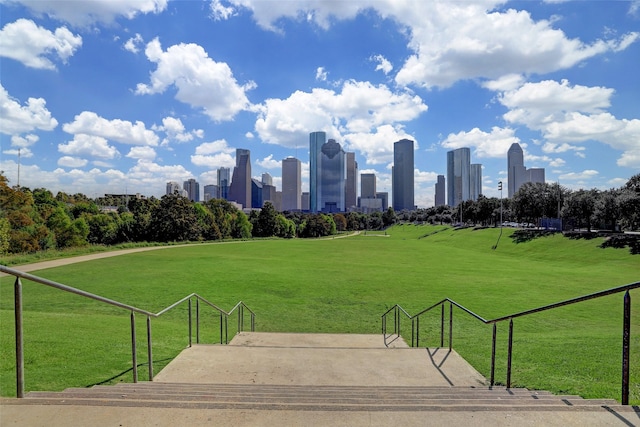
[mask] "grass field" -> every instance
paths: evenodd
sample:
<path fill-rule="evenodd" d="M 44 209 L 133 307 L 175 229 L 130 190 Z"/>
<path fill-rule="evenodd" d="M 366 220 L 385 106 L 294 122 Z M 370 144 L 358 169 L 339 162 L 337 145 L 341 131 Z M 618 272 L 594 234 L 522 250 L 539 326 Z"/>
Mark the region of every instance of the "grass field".
<path fill-rule="evenodd" d="M 383 234 L 321 240 L 263 240 L 170 248 L 87 262 L 41 271 L 34 274 L 155 312 L 194 291 L 227 310 L 241 300 L 257 313 L 256 326 L 257 331 L 362 333 L 381 333 L 381 314 L 397 303 L 413 314 L 447 296 L 487 319 L 493 318 L 640 280 L 640 257 L 630 255 L 627 250 L 598 248 L 599 240 L 570 240 L 557 235 L 517 244 L 509 239 L 510 230 L 505 230 L 497 250 L 490 249 L 498 239 L 498 229 L 460 230 L 434 226 L 397 225 Z M 73 386 L 85 386 L 106 381 L 130 381 L 130 350 L 129 319 L 128 312 L 24 281 L 26 390 L 57 390 Z M 514 321 L 514 351 L 512 385 L 592 397 L 620 398 L 621 364 L 622 293 L 604 298 L 519 319 Z M 455 309 L 453 347 L 485 376 L 490 376 L 491 328 Z M 0 349 L 0 393 L 7 397 L 15 394 L 12 278 L 0 278 Z M 185 304 L 153 322 L 155 372 L 187 345 L 187 309 Z M 631 404 L 640 404 L 640 290 L 632 291 Z M 439 346 L 439 310 L 421 320 L 421 345 Z M 218 341 L 219 319 L 201 306 L 201 343 Z M 506 381 L 507 324 L 499 324 L 496 381 Z M 144 318 L 138 317 L 139 362 L 146 362 Z M 140 379 L 146 379 L 146 372 L 141 368 Z"/>

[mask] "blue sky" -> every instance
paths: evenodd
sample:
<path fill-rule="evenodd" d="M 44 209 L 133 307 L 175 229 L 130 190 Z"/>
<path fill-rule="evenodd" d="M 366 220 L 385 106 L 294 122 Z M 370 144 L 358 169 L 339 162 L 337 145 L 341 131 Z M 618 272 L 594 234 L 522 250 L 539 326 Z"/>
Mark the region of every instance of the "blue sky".
<path fill-rule="evenodd" d="M 545 167 L 547 180 L 572 188 L 619 188 L 640 169 L 640 1 L 446 2 L 425 1 L 217 0 L 209 1 L 115 0 L 74 1 L 0 0 L 0 168 L 14 186 L 18 179 L 18 151 L 20 151 L 20 185 L 95 196 L 123 192 L 163 196 L 166 182 L 196 178 L 202 186 L 216 183 L 216 169 L 235 166 L 235 148 L 251 149 L 253 177 L 269 172 L 280 190 L 281 160 L 294 155 L 303 163 L 303 191 L 308 191 L 308 132 L 324 130 L 347 150 L 355 152 L 360 172 L 376 173 L 378 191 L 390 191 L 394 142 L 405 137 L 415 140 L 415 203 L 420 207 L 433 206 L 436 175 L 446 175 L 446 151 L 470 146 L 472 163 L 483 163 L 483 193 L 498 197 L 497 181 L 506 182 L 506 153 L 513 141 L 522 144 L 526 167 Z"/>

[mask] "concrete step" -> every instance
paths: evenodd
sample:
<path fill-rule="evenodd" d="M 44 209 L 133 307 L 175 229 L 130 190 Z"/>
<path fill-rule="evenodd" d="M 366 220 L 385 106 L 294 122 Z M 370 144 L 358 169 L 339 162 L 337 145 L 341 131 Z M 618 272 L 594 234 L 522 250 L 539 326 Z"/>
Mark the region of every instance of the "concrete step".
<path fill-rule="evenodd" d="M 289 409 L 309 411 L 424 411 L 447 410 L 571 410 L 619 406 L 614 399 L 583 399 L 578 396 L 556 396 L 549 393 L 529 390 L 481 387 L 403 387 L 399 386 L 383 387 L 268 385 L 189 384 L 147 383 L 112 385 L 83 389 L 71 388 L 61 392 L 30 392 L 22 402 L 26 404 L 111 406 L 220 409 L 245 409 L 278 410 Z"/>

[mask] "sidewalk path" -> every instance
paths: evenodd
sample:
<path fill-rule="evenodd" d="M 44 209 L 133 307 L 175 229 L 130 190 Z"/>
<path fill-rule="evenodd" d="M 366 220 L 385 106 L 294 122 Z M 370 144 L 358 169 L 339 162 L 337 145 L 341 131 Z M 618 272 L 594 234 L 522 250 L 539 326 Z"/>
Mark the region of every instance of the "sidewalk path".
<path fill-rule="evenodd" d="M 39 270 L 63 266 L 81 262 L 100 259 L 140 252 L 164 249 L 201 245 L 212 245 L 242 243 L 255 242 L 260 240 L 235 240 L 233 241 L 211 242 L 196 244 L 189 244 L 162 246 L 153 246 L 129 249 L 116 250 L 72 257 L 68 258 L 63 258 L 27 264 L 13 266 L 9 267 L 27 273 Z M 352 233 L 316 239 L 307 239 L 310 240 L 331 240 L 359 235 L 361 231 L 356 231 Z M 0 277 L 8 275 L 0 272 Z"/>

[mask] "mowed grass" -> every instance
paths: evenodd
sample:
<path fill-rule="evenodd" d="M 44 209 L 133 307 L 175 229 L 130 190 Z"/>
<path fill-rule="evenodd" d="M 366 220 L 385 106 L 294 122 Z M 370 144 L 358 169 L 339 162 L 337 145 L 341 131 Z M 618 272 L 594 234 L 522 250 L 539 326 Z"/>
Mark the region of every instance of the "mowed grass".
<path fill-rule="evenodd" d="M 506 229 L 496 250 L 492 250 L 500 230 L 458 230 L 437 226 L 398 225 L 383 233 L 322 240 L 270 240 L 198 245 L 157 250 L 92 261 L 36 272 L 40 276 L 155 312 L 194 291 L 227 310 L 241 300 L 256 312 L 257 331 L 353 333 L 381 333 L 381 314 L 397 303 L 413 314 L 448 296 L 486 319 L 490 319 L 640 280 L 640 258 L 622 249 L 598 249 L 599 240 L 570 240 L 557 235 L 515 245 L 509 237 L 511 231 Z M 26 390 L 57 390 L 73 386 L 85 386 L 105 381 L 130 381 L 131 352 L 128 312 L 24 281 Z M 621 370 L 622 294 L 616 295 L 515 320 L 512 385 L 592 397 L 620 398 Z M 491 328 L 454 308 L 453 347 L 485 376 L 490 374 Z M 188 344 L 187 304 L 153 321 L 155 373 Z M 1 339 L 0 384 L 3 396 L 15 395 L 15 377 L 12 278 L 0 278 Z M 631 404 L 640 404 L 640 290 L 632 291 Z M 439 346 L 440 309 L 420 320 L 421 345 Z M 201 342 L 219 341 L 219 318 L 201 304 Z M 507 323 L 498 325 L 496 381 L 506 381 Z M 137 316 L 139 364 L 146 361 L 145 317 Z M 230 334 L 235 331 L 235 319 L 229 319 Z M 147 371 L 141 366 L 140 379 L 146 379 Z M 410 323 L 404 322 L 403 331 L 410 333 Z"/>

